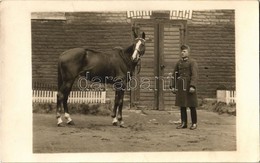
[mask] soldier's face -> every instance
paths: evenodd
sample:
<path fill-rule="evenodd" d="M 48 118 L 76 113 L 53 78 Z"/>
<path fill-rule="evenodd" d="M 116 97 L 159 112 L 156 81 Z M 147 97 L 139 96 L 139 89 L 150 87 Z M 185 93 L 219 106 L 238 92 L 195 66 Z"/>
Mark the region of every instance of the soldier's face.
<path fill-rule="evenodd" d="M 189 52 L 188 49 L 185 49 L 181 51 L 181 57 L 184 58 L 189 56 Z"/>

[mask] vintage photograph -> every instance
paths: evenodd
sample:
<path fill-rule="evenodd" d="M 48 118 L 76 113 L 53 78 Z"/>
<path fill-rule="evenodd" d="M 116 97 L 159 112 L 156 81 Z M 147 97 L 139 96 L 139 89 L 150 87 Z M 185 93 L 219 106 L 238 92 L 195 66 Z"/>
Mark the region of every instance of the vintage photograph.
<path fill-rule="evenodd" d="M 236 112 L 236 61 L 235 9 L 169 10 L 144 10 L 68 12 L 31 12 L 31 22 L 32 104 L 33 120 L 32 145 L 33 153 L 81 153 L 104 152 L 166 152 L 233 151 L 237 151 Z"/>
<path fill-rule="evenodd" d="M 260 162 L 259 125 L 259 36 L 259 6 L 256 0 L 244 1 L 239 0 L 225 1 L 178 1 L 173 0 L 159 1 L 119 0 L 107 1 L 91 0 L 77 1 L 69 0 L 65 1 L 47 0 L 40 1 L 0 0 L 0 77 L 0 162 Z"/>

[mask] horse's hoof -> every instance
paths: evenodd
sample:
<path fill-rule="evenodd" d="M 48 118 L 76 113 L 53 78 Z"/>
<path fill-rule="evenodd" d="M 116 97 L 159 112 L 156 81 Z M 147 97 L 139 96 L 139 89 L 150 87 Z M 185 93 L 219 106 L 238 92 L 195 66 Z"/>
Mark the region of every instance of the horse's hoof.
<path fill-rule="evenodd" d="M 128 128 L 123 124 L 122 125 L 121 123 L 120 128 Z"/>
<path fill-rule="evenodd" d="M 64 127 L 66 126 L 62 123 L 60 123 L 56 125 L 58 126 L 56 127 Z"/>
<path fill-rule="evenodd" d="M 119 125 L 120 128 L 126 128 L 126 127 L 123 121 L 121 121 Z"/>
<path fill-rule="evenodd" d="M 118 121 L 116 117 L 114 117 L 112 123 L 113 126 L 117 126 L 118 125 Z"/>
<path fill-rule="evenodd" d="M 116 122 L 112 122 L 113 127 L 114 126 L 117 126 L 119 124 Z"/>
<path fill-rule="evenodd" d="M 66 123 L 69 125 L 75 125 L 74 121 L 70 121 Z"/>

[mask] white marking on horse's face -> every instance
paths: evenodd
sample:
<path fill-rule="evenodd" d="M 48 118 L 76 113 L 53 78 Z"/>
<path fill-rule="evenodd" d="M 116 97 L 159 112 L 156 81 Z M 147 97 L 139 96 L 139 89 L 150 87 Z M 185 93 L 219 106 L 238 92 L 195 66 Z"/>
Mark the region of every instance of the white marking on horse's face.
<path fill-rule="evenodd" d="M 139 39 L 138 42 L 136 44 L 134 52 L 132 56 L 132 60 L 135 61 L 133 60 L 138 60 L 140 56 L 138 54 L 140 53 L 138 51 L 140 50 L 140 46 L 142 43 L 141 39 L 140 41 Z"/>

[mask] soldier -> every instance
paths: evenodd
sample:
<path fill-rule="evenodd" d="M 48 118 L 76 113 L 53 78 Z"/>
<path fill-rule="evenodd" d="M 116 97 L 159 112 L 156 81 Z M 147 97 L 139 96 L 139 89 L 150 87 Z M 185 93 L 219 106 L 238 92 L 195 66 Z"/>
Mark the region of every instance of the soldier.
<path fill-rule="evenodd" d="M 185 45 L 182 45 L 180 49 L 181 49 L 181 59 L 176 63 L 173 74 L 174 76 L 172 83 L 170 87 L 172 89 L 173 93 L 176 93 L 176 100 L 175 105 L 180 107 L 181 117 L 181 124 L 176 128 L 179 129 L 187 128 L 187 112 L 186 108 L 188 107 L 190 108 L 191 118 L 192 123 L 190 127 L 191 131 L 197 128 L 197 116 L 196 107 L 198 106 L 197 93 L 197 83 L 198 73 L 197 75 L 198 67 L 197 63 L 194 59 L 190 58 L 190 50 L 189 46 Z"/>

